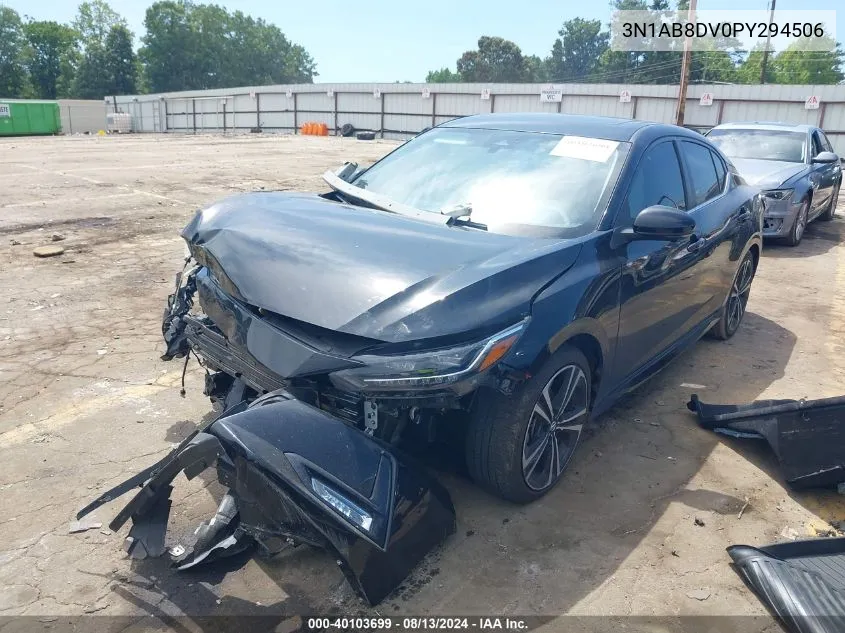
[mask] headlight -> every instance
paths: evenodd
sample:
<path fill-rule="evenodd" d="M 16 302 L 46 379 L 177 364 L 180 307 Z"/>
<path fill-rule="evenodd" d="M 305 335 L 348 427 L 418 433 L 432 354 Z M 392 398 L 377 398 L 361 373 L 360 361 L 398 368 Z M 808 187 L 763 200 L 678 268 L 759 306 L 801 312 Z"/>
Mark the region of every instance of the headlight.
<path fill-rule="evenodd" d="M 524 329 L 527 320 L 485 339 L 464 345 L 410 354 L 396 355 L 367 355 L 355 356 L 366 366 L 335 372 L 329 376 L 332 381 L 339 389 L 350 390 L 399 389 L 442 386 L 455 382 L 470 374 L 484 371 L 503 358 L 516 342 Z"/>
<path fill-rule="evenodd" d="M 773 190 L 767 190 L 762 192 L 763 196 L 766 198 L 779 201 L 788 199 L 792 194 L 794 190 L 792 189 L 777 189 Z"/>
<path fill-rule="evenodd" d="M 328 486 L 321 481 L 312 477 L 312 487 L 318 496 L 330 506 L 350 522 L 366 532 L 369 532 L 372 525 L 372 517 L 367 512 L 338 492 Z"/>

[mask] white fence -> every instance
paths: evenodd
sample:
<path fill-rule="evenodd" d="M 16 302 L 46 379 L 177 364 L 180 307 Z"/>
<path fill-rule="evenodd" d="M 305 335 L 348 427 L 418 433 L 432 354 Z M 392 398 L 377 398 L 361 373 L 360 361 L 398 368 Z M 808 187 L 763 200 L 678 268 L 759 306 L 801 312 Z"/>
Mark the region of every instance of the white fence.
<path fill-rule="evenodd" d="M 668 85 L 564 84 L 551 87 L 544 84 L 302 84 L 246 87 L 149 95 L 109 97 L 110 108 L 133 114 L 133 130 L 140 132 L 222 133 L 265 132 L 296 133 L 304 122 L 325 123 L 334 134 L 347 122 L 359 130 L 375 130 L 381 137 L 402 139 L 456 117 L 488 112 L 555 112 L 612 116 L 673 123 L 679 87 Z M 775 121 L 812 124 L 824 128 L 838 152 L 845 155 L 845 85 L 697 85 L 688 87 L 685 126 L 704 130 L 725 121 Z"/>
<path fill-rule="evenodd" d="M 57 102 L 59 106 L 62 130 L 63 134 L 71 134 L 86 133 L 93 134 L 106 129 L 106 104 L 100 100 L 87 100 L 59 99 Z"/>

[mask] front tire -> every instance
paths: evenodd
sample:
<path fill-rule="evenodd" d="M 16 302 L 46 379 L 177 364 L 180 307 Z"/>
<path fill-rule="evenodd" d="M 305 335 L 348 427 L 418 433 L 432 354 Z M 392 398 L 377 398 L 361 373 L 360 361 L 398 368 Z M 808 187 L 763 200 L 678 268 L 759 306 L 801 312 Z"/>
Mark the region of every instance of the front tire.
<path fill-rule="evenodd" d="M 559 482 L 578 444 L 583 426 L 589 417 L 592 389 L 590 365 L 583 353 L 575 347 L 564 345 L 550 358 L 539 372 L 525 383 L 517 394 L 510 397 L 493 390 L 479 392 L 472 410 L 467 435 L 466 457 L 469 474 L 481 486 L 497 496 L 518 503 L 527 503 L 542 497 Z"/>
<path fill-rule="evenodd" d="M 756 269 L 754 255 L 750 250 L 743 259 L 735 275 L 720 319 L 711 331 L 714 337 L 720 340 L 726 340 L 732 337 L 739 328 L 744 317 L 750 292 Z"/>
<path fill-rule="evenodd" d="M 798 245 L 801 242 L 803 235 L 808 223 L 808 218 L 810 203 L 807 199 L 802 205 L 797 214 L 794 222 L 789 234 L 786 239 L 786 244 L 793 247 Z"/>

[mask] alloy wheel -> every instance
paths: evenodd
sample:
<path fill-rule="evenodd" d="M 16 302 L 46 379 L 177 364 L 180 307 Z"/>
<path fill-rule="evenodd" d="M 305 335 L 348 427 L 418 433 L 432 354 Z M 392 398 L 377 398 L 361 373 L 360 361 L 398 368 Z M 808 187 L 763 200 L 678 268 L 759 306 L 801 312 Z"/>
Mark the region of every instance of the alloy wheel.
<path fill-rule="evenodd" d="M 796 219 L 795 234 L 794 232 L 796 242 L 800 241 L 807 224 L 807 219 L 808 215 L 809 205 L 805 203 L 799 211 L 798 215 Z"/>
<path fill-rule="evenodd" d="M 560 477 L 575 449 L 588 413 L 589 395 L 585 373 L 579 365 L 568 364 L 557 371 L 543 389 L 532 411 L 523 441 L 522 468 L 526 485 L 534 491 L 544 490 L 552 486 Z"/>
<path fill-rule="evenodd" d="M 730 333 L 736 332 L 743 318 L 746 308 L 755 271 L 754 268 L 753 258 L 749 252 L 743 261 L 735 277 L 730 293 L 727 306 L 727 328 Z"/>

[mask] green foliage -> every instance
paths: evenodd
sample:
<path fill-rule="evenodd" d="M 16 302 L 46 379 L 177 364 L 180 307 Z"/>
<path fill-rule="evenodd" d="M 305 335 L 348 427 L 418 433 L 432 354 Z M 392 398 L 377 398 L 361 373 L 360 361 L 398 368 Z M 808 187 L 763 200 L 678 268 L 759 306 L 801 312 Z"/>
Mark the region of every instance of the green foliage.
<path fill-rule="evenodd" d="M 220 6 L 195 4 L 186 0 L 165 0 L 155 3 L 147 9 L 145 20 L 146 33 L 140 53 L 151 89 L 157 91 L 197 89 L 278 83 L 311 82 L 316 74 L 315 62 L 304 48 L 290 42 L 276 26 L 237 11 L 230 13 Z"/>
<path fill-rule="evenodd" d="M 585 20 L 581 18 L 577 18 L 566 21 L 558 32 L 559 38 L 555 40 L 547 66 L 549 78 L 553 81 L 583 81 L 587 80 L 598 71 L 601 57 L 608 48 L 609 33 L 602 31 L 602 25 L 600 20 Z"/>
<path fill-rule="evenodd" d="M 124 95 L 137 93 L 137 71 L 136 58 L 132 46 L 132 34 L 123 24 L 115 24 L 111 28 L 107 37 L 105 47 L 105 62 L 104 71 L 109 83 L 105 93 L 111 95 Z"/>
<path fill-rule="evenodd" d="M 23 29 L 28 45 L 25 55 L 26 65 L 34 96 L 44 99 L 52 99 L 67 95 L 75 72 L 77 32 L 68 26 L 51 21 L 31 21 L 24 25 Z"/>
<path fill-rule="evenodd" d="M 799 40 L 773 58 L 771 64 L 776 82 L 784 84 L 835 84 L 841 82 L 845 77 L 842 71 L 843 62 L 845 58 L 841 46 L 836 44 L 827 36 L 827 43 L 835 50 L 831 51 L 807 51 L 797 50 L 802 44 Z"/>
<path fill-rule="evenodd" d="M 22 94 L 27 82 L 23 51 L 24 51 L 25 41 L 22 22 L 17 12 L 6 6 L 0 5 L 0 97 L 17 97 Z"/>
<path fill-rule="evenodd" d="M 489 36 L 482 36 L 478 41 L 478 46 L 476 50 L 466 51 L 457 62 L 457 71 L 464 82 L 517 82 L 525 80 L 526 71 L 525 60 L 519 47 L 514 43 L 501 37 Z"/>
<path fill-rule="evenodd" d="M 438 70 L 430 71 L 427 74 L 425 79 L 426 83 L 458 83 L 462 81 L 461 75 L 456 72 L 452 72 L 447 66 Z"/>
<path fill-rule="evenodd" d="M 126 22 L 120 15 L 115 12 L 105 0 L 83 1 L 79 6 L 77 15 L 72 25 L 79 35 L 83 46 L 86 51 L 90 47 L 105 47 L 106 39 L 113 26 L 119 26 L 127 27 Z"/>

